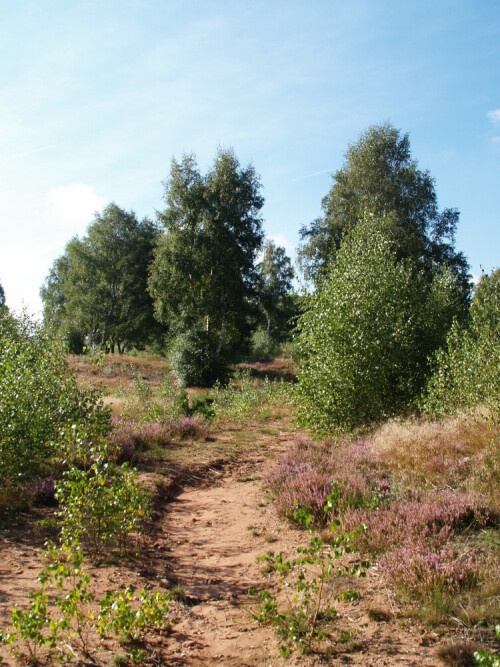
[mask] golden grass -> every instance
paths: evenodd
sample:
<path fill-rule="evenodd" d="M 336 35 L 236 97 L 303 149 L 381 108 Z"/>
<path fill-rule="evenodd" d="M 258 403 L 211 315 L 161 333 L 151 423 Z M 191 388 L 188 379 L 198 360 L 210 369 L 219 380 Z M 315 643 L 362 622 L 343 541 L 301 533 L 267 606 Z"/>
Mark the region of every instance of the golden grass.
<path fill-rule="evenodd" d="M 459 415 L 440 422 L 409 420 L 402 421 L 391 420 L 378 427 L 369 437 L 369 444 L 399 481 L 406 486 L 438 486 L 457 485 L 470 487 L 473 480 L 479 471 L 476 467 L 481 465 L 492 450 L 498 449 L 498 432 L 492 429 L 486 421 Z"/>

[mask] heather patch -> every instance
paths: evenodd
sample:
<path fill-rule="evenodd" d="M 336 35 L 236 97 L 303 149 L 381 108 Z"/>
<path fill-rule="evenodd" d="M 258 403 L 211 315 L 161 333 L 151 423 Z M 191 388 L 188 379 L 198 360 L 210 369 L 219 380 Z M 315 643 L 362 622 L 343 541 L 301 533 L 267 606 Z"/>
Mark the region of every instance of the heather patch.
<path fill-rule="evenodd" d="M 423 495 L 419 498 L 395 500 L 392 504 L 381 505 L 374 511 L 364 508 L 347 511 L 344 516 L 345 524 L 351 529 L 363 524 L 367 527 L 366 531 L 360 536 L 358 546 L 374 554 L 379 554 L 402 545 L 410 546 L 422 539 L 434 548 L 441 548 L 453 537 L 467 529 L 477 529 L 497 520 L 482 502 L 480 497 L 462 493 L 442 492 L 433 491 Z"/>
<path fill-rule="evenodd" d="M 388 582 L 402 589 L 408 594 L 421 600 L 432 599 L 437 593 L 444 594 L 455 594 L 464 589 L 473 587 L 483 574 L 480 561 L 474 554 L 460 551 L 451 544 L 444 545 L 440 548 L 430 546 L 428 541 L 424 537 L 392 549 L 380 559 L 380 566 Z"/>
<path fill-rule="evenodd" d="M 202 440 L 208 436 L 210 431 L 208 423 L 201 415 L 188 416 L 182 415 L 171 419 L 168 423 L 156 422 L 149 422 L 139 423 L 118 419 L 113 422 L 113 432 L 111 438 L 112 444 L 116 445 L 118 450 L 118 460 L 123 461 L 136 462 L 139 453 L 158 447 L 165 447 L 174 439 L 190 439 Z"/>
<path fill-rule="evenodd" d="M 326 526 L 331 519 L 341 516 L 348 510 L 377 506 L 390 495 L 390 485 L 386 479 L 381 478 L 376 466 L 377 459 L 364 440 L 353 443 L 345 443 L 337 447 L 327 448 L 298 437 L 296 443 L 280 462 L 275 465 L 268 478 L 268 482 L 276 495 L 276 503 L 279 513 L 293 519 L 298 506 L 312 515 L 314 523 L 318 526 Z M 324 509 L 333 493 L 335 504 L 332 512 L 327 513 Z"/>

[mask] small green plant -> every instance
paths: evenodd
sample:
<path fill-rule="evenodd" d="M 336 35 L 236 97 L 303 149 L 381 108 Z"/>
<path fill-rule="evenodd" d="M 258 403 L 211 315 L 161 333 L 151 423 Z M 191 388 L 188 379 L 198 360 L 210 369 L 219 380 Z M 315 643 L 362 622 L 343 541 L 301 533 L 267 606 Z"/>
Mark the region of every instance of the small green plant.
<path fill-rule="evenodd" d="M 63 542 L 69 544 L 83 543 L 94 559 L 99 557 L 108 545 L 116 544 L 121 553 L 126 545 L 127 535 L 138 527 L 149 514 L 149 504 L 147 496 L 137 482 L 137 473 L 125 463 L 118 467 L 109 461 L 109 450 L 107 446 L 96 445 L 85 453 L 86 458 L 81 468 L 73 464 L 64 474 L 63 479 L 56 483 L 56 496 L 60 504 L 58 514 Z"/>
<path fill-rule="evenodd" d="M 278 572 L 287 600 L 287 606 L 285 610 L 279 608 L 277 598 L 267 590 L 261 591 L 262 611 L 253 617 L 260 623 L 274 625 L 279 638 L 290 644 L 296 645 L 306 652 L 311 650 L 313 641 L 320 642 L 324 635 L 321 624 L 335 617 L 336 613 L 332 607 L 323 608 L 324 583 L 335 573 L 340 576 L 346 573 L 364 576 L 368 563 L 364 562 L 349 569 L 339 566 L 337 561 L 342 556 L 351 552 L 351 543 L 364 526 L 350 533 L 338 531 L 341 522 L 336 518 L 331 526 L 332 536 L 327 542 L 316 535 L 312 536 L 309 545 L 298 547 L 298 557 L 289 561 L 284 559 L 281 553 L 265 559 Z M 297 503 L 293 516 L 304 529 L 310 529 L 313 517 Z M 329 513 L 335 509 L 335 495 L 331 495 L 324 510 Z M 288 593 L 292 587 L 296 590 L 292 598 Z M 289 582 L 292 572 L 295 576 L 293 585 Z"/>
<path fill-rule="evenodd" d="M 362 597 L 361 596 L 359 592 L 348 589 L 346 589 L 339 595 L 339 599 L 345 601 L 354 601 L 358 600 Z"/>
<path fill-rule="evenodd" d="M 41 582 L 41 590 L 34 592 L 30 592 L 29 596 L 31 601 L 28 607 L 22 611 L 15 606 L 12 611 L 11 620 L 13 632 L 6 635 L 3 639 L 4 642 L 10 644 L 22 640 L 25 644 L 31 661 L 36 664 L 37 660 L 38 649 L 43 646 L 48 645 L 52 643 L 48 630 L 49 630 L 50 619 L 48 609 L 48 595 L 45 589 L 45 582 Z"/>
<path fill-rule="evenodd" d="M 482 650 L 475 651 L 473 655 L 474 656 L 475 664 L 481 667 L 500 667 L 500 655 L 491 653 L 491 652 L 481 649 Z M 495 625 L 495 633 L 498 640 L 500 640 L 500 624 Z"/>
<path fill-rule="evenodd" d="M 90 575 L 85 572 L 83 552 L 78 545 L 73 548 L 64 543 L 59 550 L 50 545 L 46 555 L 47 563 L 42 575 L 49 582 L 55 584 L 58 594 L 55 598 L 55 606 L 59 611 L 60 617 L 51 623 L 53 645 L 57 645 L 61 655 L 70 658 L 78 654 L 72 644 L 76 642 L 86 657 L 90 652 L 89 640 L 90 628 L 90 622 L 93 617 L 90 606 L 94 599 L 94 595 L 89 589 L 91 579 Z M 64 635 L 64 641 L 56 642 L 60 635 Z"/>
<path fill-rule="evenodd" d="M 75 642 L 85 655 L 89 656 L 89 644 L 90 622 L 92 617 L 90 605 L 94 598 L 93 594 L 89 591 L 90 577 L 83 569 L 83 554 L 78 545 L 74 548 L 64 544 L 60 549 L 49 545 L 44 555 L 45 564 L 38 577 L 41 589 L 28 593 L 32 603 L 23 611 L 13 607 L 11 618 L 13 632 L 6 637 L 6 644 L 23 641 L 32 662 L 37 663 L 37 649 L 43 646 L 48 647 L 50 651 L 58 651 L 61 660 L 70 661 L 77 653 Z M 51 606 L 49 610 L 49 589 L 50 591 Z"/>
<path fill-rule="evenodd" d="M 97 629 L 102 636 L 107 637 L 112 633 L 123 641 L 141 640 L 145 631 L 150 628 L 161 629 L 168 625 L 167 617 L 169 610 L 168 604 L 171 598 L 170 593 L 157 592 L 153 593 L 143 588 L 136 596 L 136 590 L 134 586 L 129 585 L 122 591 L 108 591 L 100 602 L 100 608 Z"/>
<path fill-rule="evenodd" d="M 37 663 L 39 648 L 44 647 L 52 653 L 57 652 L 60 662 L 70 662 L 81 653 L 87 657 L 90 653 L 90 640 L 94 632 L 107 638 L 111 632 L 124 642 L 141 641 L 148 629 L 161 629 L 168 625 L 168 603 L 171 598 L 170 593 L 154 592 L 143 589 L 136 594 L 135 588 L 130 585 L 123 590 L 107 592 L 101 600 L 95 600 L 91 587 L 92 577 L 85 571 L 83 551 L 78 544 L 64 544 L 59 548 L 49 545 L 44 555 L 44 566 L 38 577 L 40 589 L 29 594 L 31 602 L 23 611 L 14 606 L 12 613 L 12 633 L 0 636 L 3 644 L 23 642 L 27 649 L 31 663 Z M 145 652 L 132 646 L 127 659 L 136 664 L 142 664 Z M 95 603 L 99 608 L 97 619 L 93 608 Z"/>

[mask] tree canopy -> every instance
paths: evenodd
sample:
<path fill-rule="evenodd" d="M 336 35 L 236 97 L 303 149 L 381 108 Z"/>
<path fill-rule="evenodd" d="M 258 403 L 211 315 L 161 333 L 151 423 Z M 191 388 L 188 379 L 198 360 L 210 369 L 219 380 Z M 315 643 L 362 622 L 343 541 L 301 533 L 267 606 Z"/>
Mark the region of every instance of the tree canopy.
<path fill-rule="evenodd" d="M 260 212 L 264 202 L 260 192 L 260 181 L 252 165 L 242 167 L 233 151 L 220 149 L 211 168 L 205 176 L 201 176 L 194 155 L 187 155 L 179 162 L 173 159 L 169 177 L 164 183 L 166 208 L 157 216 L 164 229 L 156 248 L 149 284 L 157 319 L 169 327 L 172 343 L 176 341 L 178 378 L 183 383 L 197 381 L 205 385 L 214 380 L 225 355 L 248 335 L 247 319 L 255 304 L 258 276 L 254 261 L 261 246 L 263 236 Z"/>
<path fill-rule="evenodd" d="M 97 213 L 86 234 L 82 239 L 74 238 L 68 243 L 64 254 L 55 261 L 40 293 L 44 304 L 44 319 L 74 340 L 88 336 L 93 344 L 116 346 L 120 352 L 133 345 L 143 346 L 156 326 L 153 316 L 153 305 L 147 289 L 148 270 L 152 259 L 153 247 L 158 234 L 155 225 L 147 219 L 139 221 L 133 212 L 128 213 L 114 204 L 110 204 L 101 213 Z"/>
<path fill-rule="evenodd" d="M 425 381 L 429 357 L 444 341 L 460 301 L 457 297 L 457 286 L 448 269 L 435 270 L 433 281 L 429 282 L 422 269 L 417 272 L 412 259 L 399 260 L 387 231 L 392 222 L 374 216 L 365 216 L 341 241 L 335 262 L 318 290 L 309 299 L 309 306 L 299 320 L 298 346 L 303 360 L 298 372 L 298 392 L 302 423 L 320 433 L 348 431 L 409 407 L 418 395 Z"/>
<path fill-rule="evenodd" d="M 289 330 L 288 322 L 295 312 L 293 300 L 291 296 L 294 273 L 291 262 L 284 248 L 275 244 L 272 240 L 267 240 L 264 245 L 262 260 L 258 265 L 258 269 L 260 280 L 259 299 L 266 322 L 266 331 L 271 338 L 276 341 L 283 337 L 283 333 Z"/>
<path fill-rule="evenodd" d="M 3 287 L 0 282 L 0 307 L 5 305 L 5 293 Z"/>
<path fill-rule="evenodd" d="M 302 245 L 299 252 L 299 261 L 307 279 L 316 282 L 326 276 L 330 262 L 334 261 L 344 236 L 356 226 L 367 210 L 377 218 L 384 217 L 389 223 L 389 230 L 398 258 L 411 258 L 416 268 L 423 268 L 431 279 L 434 266 L 448 265 L 462 288 L 465 301 L 469 292 L 468 265 L 463 254 L 454 250 L 455 233 L 460 215 L 456 209 L 439 210 L 434 180 L 427 170 L 421 171 L 411 155 L 409 137 L 388 123 L 370 127 L 346 152 L 344 165 L 334 174 L 332 187 L 322 201 L 323 215 L 301 229 Z"/>

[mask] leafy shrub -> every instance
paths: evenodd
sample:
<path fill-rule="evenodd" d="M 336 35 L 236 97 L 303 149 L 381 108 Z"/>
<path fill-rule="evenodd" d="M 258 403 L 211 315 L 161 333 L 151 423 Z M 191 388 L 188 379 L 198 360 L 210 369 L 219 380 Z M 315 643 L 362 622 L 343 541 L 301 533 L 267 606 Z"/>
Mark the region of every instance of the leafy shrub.
<path fill-rule="evenodd" d="M 118 468 L 109 461 L 109 451 L 107 447 L 97 445 L 87 453 L 80 468 L 73 464 L 64 474 L 63 479 L 56 483 L 56 497 L 60 505 L 58 514 L 63 542 L 70 545 L 82 542 L 94 558 L 100 556 L 105 548 L 111 544 L 116 544 L 122 550 L 131 531 L 138 528 L 149 513 L 149 505 L 147 496 L 136 482 L 137 474 L 125 463 Z"/>
<path fill-rule="evenodd" d="M 441 418 L 458 410 L 468 410 L 477 406 L 485 405 L 489 411 L 489 417 L 496 423 L 500 414 L 500 269 L 492 276 L 483 276 L 473 299 L 470 312 L 470 321 L 467 327 L 460 327 L 455 321 L 447 337 L 446 348 L 438 351 L 434 358 L 434 371 L 425 389 L 421 403 L 424 411 L 432 417 Z"/>
<path fill-rule="evenodd" d="M 105 434 L 109 427 L 109 413 L 103 407 L 96 392 L 79 390 L 74 378 L 68 369 L 62 348 L 44 332 L 40 326 L 24 315 L 17 319 L 4 310 L 0 313 L 0 423 L 0 483 L 4 490 L 28 483 L 50 472 L 50 462 L 63 445 L 66 430 L 77 422 L 89 437 Z"/>
<path fill-rule="evenodd" d="M 136 595 L 135 586 L 129 585 L 122 591 L 108 591 L 100 602 L 100 609 L 98 619 L 98 630 L 101 635 L 107 637 L 112 632 L 122 640 L 126 641 L 142 639 L 143 634 L 147 628 L 163 628 L 167 623 L 166 619 L 169 610 L 168 605 L 171 595 L 159 592 L 153 593 L 144 588 Z"/>
<path fill-rule="evenodd" d="M 298 322 L 298 347 L 303 360 L 298 369 L 298 385 L 299 423 L 319 434 L 348 432 L 355 428 L 397 413 L 411 405 L 419 394 L 426 377 L 428 356 L 443 342 L 459 303 L 457 288 L 451 274 L 444 272 L 436 274 L 432 283 L 409 262 L 398 261 L 386 222 L 366 216 L 344 240 L 328 276 L 309 300 L 309 306 Z"/>
<path fill-rule="evenodd" d="M 215 419 L 242 420 L 249 416 L 253 416 L 272 405 L 289 404 L 293 403 L 293 391 L 290 383 L 280 380 L 271 381 L 266 377 L 262 384 L 252 378 L 250 369 L 243 369 L 235 374 L 226 386 L 222 386 L 217 382 L 212 393 L 212 407 Z"/>
<path fill-rule="evenodd" d="M 174 340 L 170 350 L 169 359 L 171 368 L 179 386 L 183 387 L 190 386 L 211 387 L 216 380 L 223 381 L 227 375 L 227 362 L 221 357 L 217 357 L 210 346 L 201 335 L 196 338 L 191 334 L 179 334 Z"/>
<path fill-rule="evenodd" d="M 275 351 L 276 346 L 267 330 L 260 327 L 252 334 L 251 341 L 251 353 L 253 358 L 258 359 L 268 359 Z"/>
<path fill-rule="evenodd" d="M 171 593 L 153 592 L 143 589 L 136 596 L 134 586 L 128 585 L 122 590 L 107 592 L 102 599 L 96 599 L 92 589 L 92 578 L 85 568 L 83 552 L 78 544 L 63 544 L 59 549 L 50 544 L 44 554 L 44 566 L 38 577 L 40 588 L 28 594 L 32 602 L 24 609 L 12 608 L 12 632 L 2 635 L 2 644 L 13 644 L 23 642 L 27 649 L 32 663 L 38 664 L 38 649 L 43 647 L 52 653 L 57 651 L 59 662 L 69 662 L 81 652 L 88 658 L 90 654 L 91 638 L 97 634 L 106 637 L 113 633 L 123 641 L 142 640 L 149 629 L 165 627 L 168 623 L 168 603 Z M 133 661 L 138 649 L 130 647 L 130 657 Z M 97 604 L 99 611 L 97 619 L 94 608 Z"/>

